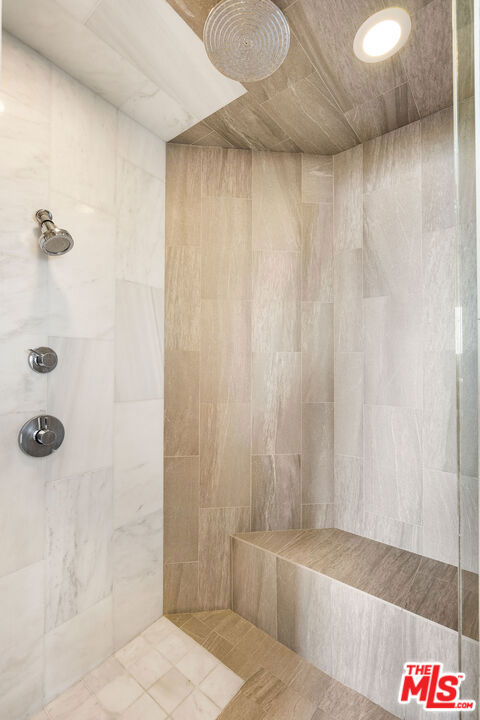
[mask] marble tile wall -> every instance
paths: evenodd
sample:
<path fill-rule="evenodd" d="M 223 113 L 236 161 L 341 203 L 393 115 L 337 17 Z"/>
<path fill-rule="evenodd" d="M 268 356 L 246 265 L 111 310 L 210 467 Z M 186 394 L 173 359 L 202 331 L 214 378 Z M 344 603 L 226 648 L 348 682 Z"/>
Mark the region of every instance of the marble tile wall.
<path fill-rule="evenodd" d="M 335 526 L 453 564 L 458 562 L 455 348 L 455 236 L 452 111 L 447 109 L 334 157 L 334 274 L 335 412 Z M 476 446 L 472 439 L 464 444 L 463 468 L 469 468 L 461 485 L 475 507 L 468 513 L 463 530 L 464 559 L 467 569 L 477 571 L 474 548 L 478 547 L 476 523 L 467 519 L 476 515 L 475 479 L 477 475 Z M 464 333 L 467 343 L 475 342 L 474 324 L 464 320 Z M 476 264 L 466 262 L 466 271 Z M 475 277 L 467 285 L 473 288 Z"/>
<path fill-rule="evenodd" d="M 165 491 L 165 611 L 169 612 L 230 607 L 230 532 L 329 526 L 333 521 L 334 482 L 333 463 L 333 369 L 334 325 L 333 298 L 333 158 L 314 155 L 261 152 L 169 144 L 167 149 L 166 290 Z"/>
<path fill-rule="evenodd" d="M 0 718 L 24 720 L 162 614 L 163 290 L 165 144 L 10 35 L 4 33 L 0 96 L 5 109 L 0 115 L 1 190 L 0 277 L 1 476 L 0 481 L 0 644 L 3 651 L 0 666 Z M 46 411 L 58 416 L 66 427 L 65 443 L 55 456 L 36 460 L 21 453 L 17 445 L 17 431 L 29 417 Z M 38 250 L 38 229 L 31 216 L 40 206 L 51 209 L 57 222 L 71 231 L 76 243 L 70 255 L 49 259 Z M 38 345 L 51 345 L 59 355 L 58 368 L 48 376 L 37 375 L 28 368 L 27 350 Z"/>

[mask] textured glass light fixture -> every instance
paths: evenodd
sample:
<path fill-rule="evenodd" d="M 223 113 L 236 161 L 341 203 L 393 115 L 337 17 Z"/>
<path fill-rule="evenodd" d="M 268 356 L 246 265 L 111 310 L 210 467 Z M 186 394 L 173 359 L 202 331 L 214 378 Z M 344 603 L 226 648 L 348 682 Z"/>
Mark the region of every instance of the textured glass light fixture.
<path fill-rule="evenodd" d="M 204 27 L 204 43 L 209 58 L 216 68 L 226 76 L 241 82 L 252 82 L 261 80 L 271 75 L 284 61 L 288 52 L 290 41 L 290 30 L 285 14 L 270 0 L 223 0 L 210 11 Z"/>

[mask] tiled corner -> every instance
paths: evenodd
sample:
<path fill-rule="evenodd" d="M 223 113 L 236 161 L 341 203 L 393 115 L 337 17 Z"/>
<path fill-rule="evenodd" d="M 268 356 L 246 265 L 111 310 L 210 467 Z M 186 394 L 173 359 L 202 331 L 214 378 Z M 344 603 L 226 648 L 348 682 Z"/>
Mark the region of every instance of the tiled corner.
<path fill-rule="evenodd" d="M 39 714 L 29 720 L 109 720 L 114 717 L 118 720 L 191 720 L 198 718 L 205 720 L 215 720 L 245 682 L 217 658 L 171 621 L 163 617 L 85 676 L 82 680 L 49 703 Z"/>

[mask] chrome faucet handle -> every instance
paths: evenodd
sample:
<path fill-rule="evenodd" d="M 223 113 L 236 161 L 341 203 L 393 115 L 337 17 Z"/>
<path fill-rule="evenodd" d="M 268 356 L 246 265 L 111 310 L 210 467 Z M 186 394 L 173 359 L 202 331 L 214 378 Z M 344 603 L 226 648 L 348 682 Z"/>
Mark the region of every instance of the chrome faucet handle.
<path fill-rule="evenodd" d="M 35 434 L 35 438 L 36 442 L 46 446 L 54 445 L 57 439 L 57 435 L 54 430 L 49 429 L 48 424 L 48 416 L 42 416 L 38 418 L 39 430 Z"/>
<path fill-rule="evenodd" d="M 30 367 L 35 371 L 41 373 L 45 373 L 50 372 L 57 366 L 58 360 L 57 354 L 51 348 L 45 347 L 39 347 L 34 349 L 30 349 L 29 358 L 28 357 Z"/>

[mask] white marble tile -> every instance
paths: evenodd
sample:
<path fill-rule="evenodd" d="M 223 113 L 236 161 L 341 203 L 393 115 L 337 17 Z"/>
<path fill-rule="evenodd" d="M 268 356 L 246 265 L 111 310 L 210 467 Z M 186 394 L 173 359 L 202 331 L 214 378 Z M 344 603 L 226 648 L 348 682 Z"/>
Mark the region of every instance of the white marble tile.
<path fill-rule="evenodd" d="M 66 10 L 81 22 L 84 23 L 88 18 L 100 1 L 101 0 L 55 0 L 55 2 Z"/>
<path fill-rule="evenodd" d="M 108 339 L 113 338 L 115 289 L 114 267 L 116 222 L 115 217 L 96 208 L 73 199 L 62 193 L 52 191 L 51 196 L 50 209 L 57 224 L 70 232 L 74 240 L 74 246 L 71 252 L 60 258 L 50 258 L 48 263 L 49 333 L 54 336 Z"/>
<path fill-rule="evenodd" d="M 47 700 L 53 698 L 81 677 L 105 658 L 110 655 L 113 649 L 112 638 L 112 598 L 109 597 L 45 635 L 45 692 Z"/>
<path fill-rule="evenodd" d="M 38 234 L 25 235 L 20 237 L 13 233 L 0 233 L 0 251 L 1 255 L 0 272 L 0 315 L 1 339 L 10 342 L 28 337 L 34 338 L 40 334 L 45 337 L 48 319 L 47 307 L 47 293 L 48 273 L 46 256 L 41 257 L 38 246 Z"/>
<path fill-rule="evenodd" d="M 244 89 L 240 84 L 221 75 L 209 60 L 202 42 L 185 22 L 166 1 L 141 0 L 133 7 L 128 0 L 103 0 L 88 20 L 87 26 L 125 57 L 131 61 L 160 88 L 198 120 L 208 116 L 244 93 Z M 176 135 L 187 127 L 177 126 Z M 166 139 L 171 139 L 161 134 L 159 125 L 159 134 Z"/>
<path fill-rule="evenodd" d="M 116 278 L 144 284 L 159 288 L 164 286 L 165 224 L 165 182 L 128 161 L 120 158 L 117 163 L 116 207 L 117 213 Z"/>
<path fill-rule="evenodd" d="M 422 455 L 421 432 L 421 413 L 413 409 L 405 408 L 371 406 L 365 405 L 364 410 L 364 496 L 365 508 L 372 512 L 412 524 L 422 524 Z"/>
<path fill-rule="evenodd" d="M 91 0 L 81 0 L 79 4 L 74 0 L 60 0 L 64 7 L 54 0 L 37 0 L 33 4 L 26 0 L 7 0 L 4 4 L 4 25 L 7 29 L 93 91 L 115 105 L 119 105 L 137 92 L 154 92 L 155 86 L 137 67 L 93 33 L 75 14 L 83 13 L 85 4 Z M 76 8 L 76 13 L 72 13 L 72 8 Z"/>
<path fill-rule="evenodd" d="M 44 562 L 38 562 L 0 578 L 0 605 L 2 612 L 0 619 L 0 645 L 6 653 L 19 642 L 34 643 L 43 635 L 44 625 Z"/>
<path fill-rule="evenodd" d="M 167 713 L 171 713 L 194 689 L 194 685 L 181 673 L 175 668 L 173 668 L 152 686 L 149 691 L 152 696 Z"/>
<path fill-rule="evenodd" d="M 116 403 L 114 409 L 114 527 L 117 528 L 140 520 L 147 515 L 162 509 L 163 503 L 163 402 L 159 400 Z"/>
<path fill-rule="evenodd" d="M 206 678 L 200 685 L 200 689 L 217 705 L 221 708 L 225 707 L 238 691 L 245 681 L 241 678 L 223 664 L 219 664 Z"/>
<path fill-rule="evenodd" d="M 44 562 L 39 562 L 0 579 L 0 606 L 2 610 L 0 618 L 0 644 L 2 651 L 0 662 L 0 717 L 11 718 L 22 717 L 36 711 L 43 703 L 43 682 L 42 678 L 43 660 L 44 600 Z"/>
<path fill-rule="evenodd" d="M 158 651 L 162 653 L 171 662 L 175 664 L 179 662 L 190 652 L 198 647 L 198 644 L 181 631 L 176 630 L 163 637 L 158 640 L 154 641 L 154 645 Z"/>
<path fill-rule="evenodd" d="M 123 526 L 115 531 L 113 542 L 113 582 L 115 648 L 120 648 L 158 618 L 162 613 L 163 576 L 162 559 L 163 533 L 162 512 L 157 512 L 143 518 L 137 523 Z"/>
<path fill-rule="evenodd" d="M 166 720 L 167 715 L 149 695 L 144 694 L 129 707 L 121 716 L 121 720 Z"/>
<path fill-rule="evenodd" d="M 46 568 L 47 590 L 46 627 L 47 632 L 89 608 L 111 594 L 112 586 L 111 554 L 112 522 L 112 470 L 106 469 L 48 483 L 46 499 L 47 520 Z"/>
<path fill-rule="evenodd" d="M 161 290 L 125 281 L 118 280 L 116 284 L 116 329 L 115 400 L 122 401 L 150 400 L 163 397 L 163 310 L 164 296 Z"/>
<path fill-rule="evenodd" d="M 187 653 L 177 664 L 177 668 L 195 685 L 199 685 L 205 678 L 218 664 L 218 660 L 210 653 L 203 648 L 198 646 Z"/>
<path fill-rule="evenodd" d="M 172 714 L 173 720 L 192 720 L 193 717 L 196 720 L 214 720 L 219 716 L 220 710 L 210 699 L 199 690 L 196 690 L 188 696 Z"/>
<path fill-rule="evenodd" d="M 424 485 L 423 502 L 423 553 L 429 557 L 458 566 L 458 522 L 457 511 L 458 489 L 457 476 L 452 473 L 448 473 L 435 470 L 425 469 L 423 481 Z"/>
<path fill-rule="evenodd" d="M 161 180 L 165 181 L 166 157 L 166 146 L 165 142 L 134 120 L 122 112 L 119 112 L 117 118 L 117 153 L 126 160 Z"/>
<path fill-rule="evenodd" d="M 41 206 L 48 206 L 49 174 L 49 152 L 50 82 L 51 74 L 50 65 L 33 51 L 8 34 L 4 32 L 2 51 L 2 79 L 0 97 L 6 109 L 0 115 L 0 151 L 2 159 L 0 167 L 0 192 L 3 198 L 8 198 L 0 210 L 1 231 L 15 233 L 15 246 L 34 243 L 36 227 L 32 215 Z M 14 181 L 16 192 L 11 192 Z"/>
<path fill-rule="evenodd" d="M 124 666 L 117 660 L 115 656 L 111 656 L 87 674 L 84 678 L 84 683 L 92 693 L 97 693 L 110 683 L 117 678 L 126 674 Z"/>
<path fill-rule="evenodd" d="M 9 340 L 0 339 L 0 391 L 2 414 L 21 412 L 26 413 L 26 420 L 32 408 L 42 409 L 46 407 L 47 395 L 47 376 L 34 373 L 28 363 L 29 348 L 37 347 L 43 345 L 45 341 L 45 335 L 34 331 L 26 331 L 15 335 L 15 337 Z"/>
<path fill-rule="evenodd" d="M 136 93 L 120 106 L 120 110 L 133 118 L 152 132 L 156 133 L 165 141 L 172 139 L 185 130 L 194 125 L 200 120 L 181 106 L 179 102 L 168 94 L 162 89 L 157 89 L 153 92 Z"/>
<path fill-rule="evenodd" d="M 116 111 L 111 105 L 58 69 L 54 69 L 52 77 L 51 169 L 50 180 L 52 189 L 61 192 L 66 193 L 80 202 L 110 212 L 114 213 L 115 177 L 116 118 Z"/>
<path fill-rule="evenodd" d="M 45 499 L 45 462 L 47 458 L 34 458 L 21 453 L 17 443 L 18 433 L 24 422 L 37 413 L 38 409 L 31 411 L 0 416 L 0 456 L 2 460 L 2 480 L 0 484 L 0 546 L 3 550 L 0 554 L 0 577 L 43 559 L 44 555 Z"/>
<path fill-rule="evenodd" d="M 20 642 L 0 657 L 0 718 L 28 718 L 43 706 L 43 639 L 38 639 L 35 643 L 29 642 L 25 643 Z"/>
<path fill-rule="evenodd" d="M 65 720 L 90 720 L 111 720 L 111 714 L 104 710 L 94 695 L 88 699 L 69 714 Z"/>
<path fill-rule="evenodd" d="M 165 639 L 169 635 L 174 632 L 178 636 L 177 627 L 165 617 L 161 617 L 146 629 L 141 635 L 151 644 L 155 646 L 155 645 Z"/>
<path fill-rule="evenodd" d="M 171 663 L 152 647 L 142 636 L 136 638 L 123 648 L 116 653 L 116 657 L 124 664 L 128 671 L 134 678 L 138 682 L 146 689 L 147 689 L 162 676 L 171 669 Z"/>
<path fill-rule="evenodd" d="M 96 469 L 112 466 L 113 400 L 113 363 L 114 357 L 112 341 L 51 337 L 48 342 L 58 353 L 58 364 L 54 373 L 49 374 L 47 407 L 49 412 L 57 417 L 63 422 L 65 429 L 65 439 L 61 447 L 54 455 L 49 457 L 49 479 L 56 479 Z"/>
<path fill-rule="evenodd" d="M 47 705 L 45 709 L 52 720 L 67 720 L 76 709 L 91 699 L 92 693 L 82 680 L 74 685 Z"/>
<path fill-rule="evenodd" d="M 108 712 L 117 713 L 124 711 L 136 700 L 141 696 L 143 692 L 141 686 L 129 675 L 120 676 L 108 684 L 97 693 L 97 697 L 101 704 Z"/>

